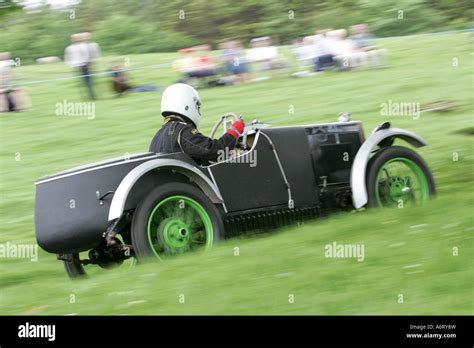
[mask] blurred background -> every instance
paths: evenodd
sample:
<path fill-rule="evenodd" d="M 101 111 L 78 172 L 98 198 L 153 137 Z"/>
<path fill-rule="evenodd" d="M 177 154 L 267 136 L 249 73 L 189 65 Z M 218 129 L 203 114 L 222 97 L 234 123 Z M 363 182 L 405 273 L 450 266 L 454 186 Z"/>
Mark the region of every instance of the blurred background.
<path fill-rule="evenodd" d="M 38 259 L 0 256 L 0 314 L 363 314 L 473 314 L 473 203 L 474 165 L 472 1 L 456 0 L 405 0 L 275 1 L 188 0 L 162 1 L 63 0 L 27 1 L 0 1 L 0 243 L 36 245 L 34 230 L 34 181 L 49 174 L 94 161 L 145 151 L 162 121 L 159 111 L 161 91 L 172 82 L 183 81 L 198 87 L 203 101 L 201 131 L 206 135 L 219 116 L 230 111 L 242 113 L 247 122 L 256 119 L 276 126 L 334 122 L 340 112 L 350 112 L 353 119 L 362 121 L 367 136 L 382 121 L 420 134 L 430 145 L 417 150 L 433 171 L 439 196 L 422 207 L 343 213 L 266 234 L 245 236 L 222 242 L 206 255 L 186 255 L 163 263 L 107 270 L 91 268 L 89 280 L 71 283 L 56 257 L 40 250 Z M 324 246 L 333 242 L 365 244 L 365 262 L 348 259 L 329 259 L 324 256 Z"/>
<path fill-rule="evenodd" d="M 128 54 L 159 52 L 170 52 L 182 48 L 205 43 L 215 46 L 225 39 L 237 38 L 247 43 L 252 37 L 271 36 L 280 44 L 289 44 L 294 39 L 301 36 L 313 35 L 316 29 L 331 28 L 344 28 L 361 23 L 367 23 L 374 34 L 381 37 L 468 28 L 473 14 L 472 2 L 468 0 L 347 0 L 336 1 L 318 0 L 307 1 L 303 0 L 283 1 L 278 0 L 250 1 L 215 0 L 211 1 L 193 0 L 156 1 L 152 0 L 127 1 L 113 0 L 41 0 L 7 1 L 3 0 L 0 4 L 2 50 L 12 52 L 26 62 L 45 56 L 62 56 L 71 34 L 78 32 L 91 31 L 105 53 Z"/>

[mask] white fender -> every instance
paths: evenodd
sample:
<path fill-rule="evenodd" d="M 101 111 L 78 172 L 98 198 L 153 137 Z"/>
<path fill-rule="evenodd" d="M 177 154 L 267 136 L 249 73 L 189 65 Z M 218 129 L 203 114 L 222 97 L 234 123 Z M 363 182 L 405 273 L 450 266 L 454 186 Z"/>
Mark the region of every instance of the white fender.
<path fill-rule="evenodd" d="M 401 138 L 413 146 L 418 147 L 426 146 L 427 145 L 426 141 L 416 134 L 412 132 L 397 128 L 390 128 L 386 129 L 382 129 L 375 132 L 367 138 L 358 151 L 354 160 L 351 170 L 351 176 L 350 183 L 351 187 L 353 204 L 355 208 L 362 208 L 368 201 L 368 197 L 366 185 L 366 170 L 368 161 L 373 148 L 383 140 L 389 137 Z"/>
<path fill-rule="evenodd" d="M 223 199 L 218 189 L 211 180 L 196 167 L 185 162 L 173 159 L 156 159 L 145 162 L 131 170 L 122 180 L 114 194 L 109 211 L 108 220 L 111 221 L 120 217 L 123 213 L 126 201 L 129 193 L 136 182 L 145 174 L 154 169 L 166 167 L 183 174 L 194 180 L 194 181 L 214 203 L 222 203 Z"/>

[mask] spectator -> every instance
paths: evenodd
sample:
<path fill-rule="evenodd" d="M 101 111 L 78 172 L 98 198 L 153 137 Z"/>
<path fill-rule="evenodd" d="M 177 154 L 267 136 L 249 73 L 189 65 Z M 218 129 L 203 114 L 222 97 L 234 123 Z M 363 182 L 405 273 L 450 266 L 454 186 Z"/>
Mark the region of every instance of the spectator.
<path fill-rule="evenodd" d="M 312 71 L 306 70 L 310 67 L 311 68 L 314 66 L 317 52 L 316 51 L 316 41 L 320 39 L 320 35 L 313 36 L 307 36 L 303 38 L 294 39 L 293 43 L 292 54 L 297 58 L 298 62 L 298 67 L 299 71 L 292 73 L 291 76 L 296 77 L 308 77 L 313 76 L 319 74 Z"/>
<path fill-rule="evenodd" d="M 251 48 L 246 52 L 246 58 L 249 63 L 255 63 L 257 70 L 263 70 L 280 69 L 285 68 L 289 65 L 285 58 L 280 55 L 279 50 L 277 46 L 273 45 L 272 40 L 269 36 L 261 37 L 255 38 L 250 41 Z"/>
<path fill-rule="evenodd" d="M 327 66 L 335 65 L 334 64 L 333 46 L 334 40 L 327 34 L 332 30 L 328 29 L 324 29 L 316 32 L 316 36 L 314 38 L 314 43 L 315 49 L 314 53 L 315 57 L 314 61 L 315 63 L 315 70 L 318 72 L 323 72 Z"/>
<path fill-rule="evenodd" d="M 320 36 L 308 36 L 294 40 L 292 52 L 295 57 L 300 61 L 303 66 L 312 65 L 314 60 L 316 57 L 316 41 L 320 39 Z"/>
<path fill-rule="evenodd" d="M 124 73 L 122 65 L 120 62 L 114 62 L 114 64 L 110 70 L 111 71 L 112 81 L 112 87 L 114 91 L 115 92 L 120 96 L 124 92 L 130 89 L 131 87 Z"/>
<path fill-rule="evenodd" d="M 248 71 L 244 48 L 241 42 L 237 40 L 232 40 L 222 44 L 221 47 L 223 50 L 223 57 L 226 68 L 231 74 L 237 76 L 236 81 L 243 82 L 248 82 Z"/>
<path fill-rule="evenodd" d="M 350 39 L 354 42 L 355 46 L 358 50 L 367 51 L 374 49 L 374 37 L 368 30 L 368 24 L 359 24 L 351 27 L 350 32 L 351 34 Z"/>
<path fill-rule="evenodd" d="M 344 70 L 352 68 L 354 66 L 353 62 L 355 61 L 354 59 L 357 54 L 357 50 L 355 45 L 353 41 L 347 39 L 347 31 L 348 30 L 344 29 L 329 31 L 326 35 L 332 38 L 331 45 L 330 49 L 337 66 L 339 69 Z"/>
<path fill-rule="evenodd" d="M 12 60 L 9 52 L 0 53 L 0 112 L 17 111 L 24 111 L 29 107 L 28 102 L 23 90 L 19 87 L 13 85 L 13 80 L 11 72 L 11 68 L 16 65 L 14 60 Z"/>
<path fill-rule="evenodd" d="M 91 76 L 91 66 L 100 56 L 100 49 L 98 44 L 90 41 L 90 32 L 73 34 L 71 37 L 72 44 L 67 47 L 66 46 L 64 59 L 66 64 L 73 68 L 78 69 L 79 74 L 82 76 L 86 85 L 90 98 L 95 100 L 92 77 Z"/>
<path fill-rule="evenodd" d="M 129 81 L 125 73 L 125 69 L 120 61 L 115 61 L 113 65 L 110 70 L 112 78 L 112 87 L 119 97 L 126 91 L 133 92 L 137 92 L 154 91 L 158 90 L 158 87 L 151 85 L 142 85 L 132 86 Z"/>
<path fill-rule="evenodd" d="M 375 45 L 375 36 L 369 32 L 368 24 L 359 24 L 351 27 L 350 30 L 351 34 L 350 39 L 354 44 L 356 50 L 360 53 L 356 57 L 357 61 L 356 65 L 364 65 L 369 64 L 375 67 L 379 67 L 383 65 L 384 58 L 386 53 L 386 49 L 378 49 Z"/>
<path fill-rule="evenodd" d="M 181 49 L 178 51 L 185 56 L 177 59 L 173 64 L 173 68 L 183 74 L 183 76 L 178 82 L 190 84 L 196 87 L 201 87 L 209 85 L 209 81 L 217 78 L 219 68 L 211 54 L 211 45 L 200 45 L 192 47 Z M 197 81 L 197 84 L 192 82 Z"/>

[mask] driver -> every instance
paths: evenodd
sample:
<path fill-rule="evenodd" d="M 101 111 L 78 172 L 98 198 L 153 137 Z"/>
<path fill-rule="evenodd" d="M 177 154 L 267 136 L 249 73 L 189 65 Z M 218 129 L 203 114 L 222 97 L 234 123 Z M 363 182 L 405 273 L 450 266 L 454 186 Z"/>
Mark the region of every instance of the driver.
<path fill-rule="evenodd" d="M 187 84 L 177 83 L 166 88 L 162 95 L 161 106 L 161 113 L 164 118 L 164 123 L 152 140 L 149 148 L 149 152 L 162 153 L 184 152 L 193 158 L 198 164 L 206 164 L 210 161 L 216 161 L 220 151 L 226 151 L 226 153 L 235 147 L 237 138 L 242 135 L 245 124 L 243 119 L 233 122 L 231 126 L 221 138 L 217 139 L 212 139 L 201 134 L 197 128 L 200 122 L 201 116 L 200 110 L 201 100 L 196 90 Z"/>

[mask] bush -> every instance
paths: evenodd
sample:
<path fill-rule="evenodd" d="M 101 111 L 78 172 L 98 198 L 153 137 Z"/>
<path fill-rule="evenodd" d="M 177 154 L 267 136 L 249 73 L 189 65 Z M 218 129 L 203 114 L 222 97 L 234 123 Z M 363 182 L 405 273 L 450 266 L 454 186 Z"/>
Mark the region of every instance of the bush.
<path fill-rule="evenodd" d="M 153 52 L 167 52 L 191 45 L 195 43 L 192 39 L 180 34 L 163 30 L 156 30 L 153 24 L 139 22 L 135 19 L 130 17 L 118 15 L 115 15 L 103 21 L 102 21 L 93 29 L 93 40 L 99 43 L 103 51 L 112 53 L 121 54 L 146 53 Z"/>

